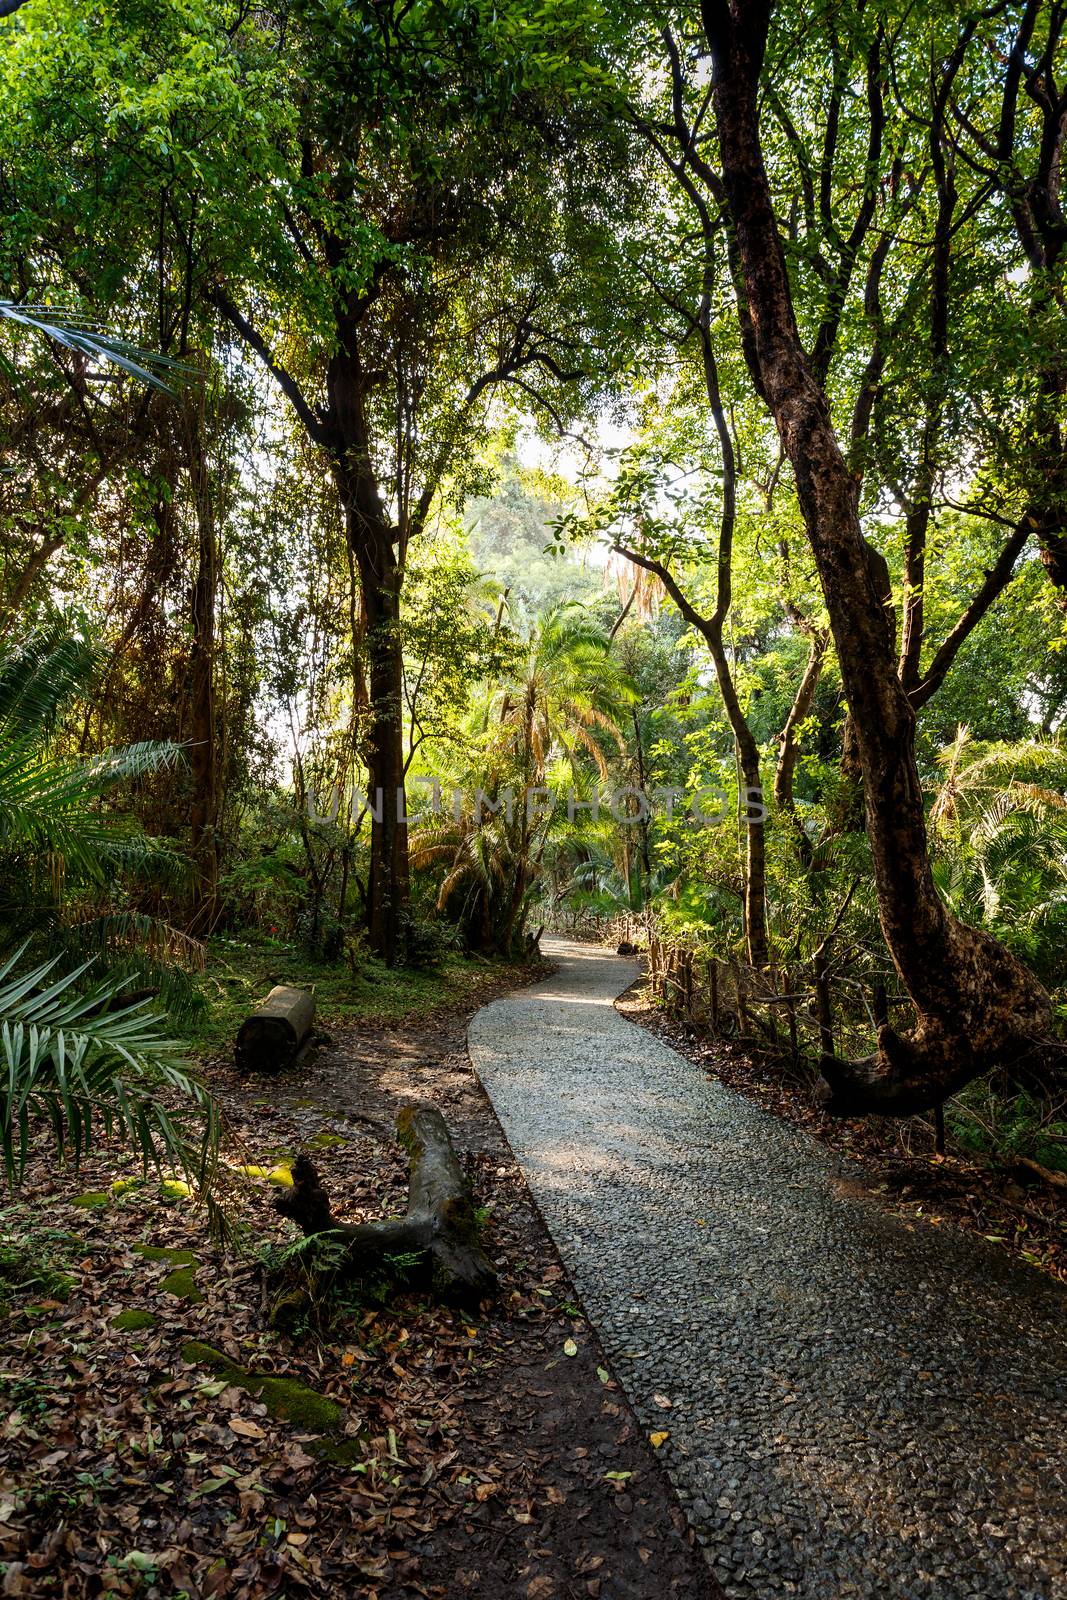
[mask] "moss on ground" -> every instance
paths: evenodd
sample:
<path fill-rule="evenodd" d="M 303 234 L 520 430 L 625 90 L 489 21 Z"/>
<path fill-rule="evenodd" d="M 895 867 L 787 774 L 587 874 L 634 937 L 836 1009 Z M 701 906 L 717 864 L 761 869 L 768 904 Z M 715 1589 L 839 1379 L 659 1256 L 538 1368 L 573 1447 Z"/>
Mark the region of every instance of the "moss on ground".
<path fill-rule="evenodd" d="M 192 1304 L 202 1304 L 204 1297 L 195 1284 L 195 1265 L 189 1265 L 176 1268 L 162 1279 L 159 1286 L 161 1291 Z"/>
<path fill-rule="evenodd" d="M 74 1197 L 70 1203 L 82 1209 L 94 1209 L 106 1206 L 109 1201 L 109 1195 L 105 1192 L 94 1191 L 85 1193 Z"/>
<path fill-rule="evenodd" d="M 175 1266 L 194 1266 L 198 1263 L 196 1255 L 191 1250 L 161 1247 L 138 1243 L 131 1246 L 132 1252 L 147 1260 L 157 1262 L 168 1262 Z"/>
<path fill-rule="evenodd" d="M 240 1024 L 276 982 L 304 988 L 314 987 L 318 1011 L 317 1026 L 327 1029 L 357 1021 L 392 1021 L 448 1003 L 460 1002 L 484 986 L 487 975 L 519 970 L 514 966 L 469 959 L 457 953 L 447 952 L 439 966 L 429 970 L 391 969 L 373 959 L 364 959 L 354 976 L 346 961 L 327 963 L 316 960 L 297 945 L 264 937 L 251 930 L 232 938 L 217 936 L 208 941 L 205 972 L 196 980 L 207 1005 L 191 1026 L 196 1045 L 205 1052 L 231 1053 Z"/>
<path fill-rule="evenodd" d="M 241 1365 L 210 1345 L 196 1339 L 182 1345 L 182 1359 L 188 1363 L 205 1367 L 227 1383 L 255 1396 L 263 1403 L 272 1419 L 295 1424 L 309 1432 L 323 1434 L 338 1434 L 343 1428 L 347 1416 L 343 1407 L 297 1380 L 259 1372 Z"/>
<path fill-rule="evenodd" d="M 310 1442 L 307 1447 L 308 1453 L 317 1459 L 336 1465 L 351 1467 L 363 1464 L 366 1458 L 365 1450 L 359 1440 L 347 1439 L 319 1438 Z"/>
<path fill-rule="evenodd" d="M 159 1186 L 159 1195 L 166 1202 L 180 1202 L 191 1198 L 193 1194 L 192 1186 L 184 1180 L 175 1178 L 163 1179 Z"/>
<path fill-rule="evenodd" d="M 349 1142 L 344 1137 L 327 1131 L 323 1131 L 312 1138 L 308 1143 L 308 1148 L 312 1150 L 323 1150 L 345 1145 Z"/>
<path fill-rule="evenodd" d="M 157 1322 L 156 1318 L 152 1313 L 142 1310 L 131 1308 L 118 1314 L 110 1319 L 110 1326 L 119 1331 L 139 1331 L 154 1328 Z"/>

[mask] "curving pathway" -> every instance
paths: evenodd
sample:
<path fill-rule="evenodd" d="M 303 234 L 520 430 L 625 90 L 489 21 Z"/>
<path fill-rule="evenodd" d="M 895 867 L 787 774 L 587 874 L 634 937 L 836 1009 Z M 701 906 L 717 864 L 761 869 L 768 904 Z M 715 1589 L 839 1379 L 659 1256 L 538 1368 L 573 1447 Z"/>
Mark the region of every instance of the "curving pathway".
<path fill-rule="evenodd" d="M 546 939 L 557 976 L 481 1009 L 469 1027 L 472 1061 L 627 1394 L 645 1426 L 671 1430 L 663 1458 L 729 1597 L 792 1595 L 818 1600 L 1067 1600 L 1067 1294 L 977 1238 L 893 1217 L 848 1177 L 848 1166 L 816 1142 L 719 1084 L 615 1010 L 611 1001 L 636 978 L 636 965 L 590 946 Z M 674 1402 L 669 1412 L 652 1402 L 657 1393 Z"/>

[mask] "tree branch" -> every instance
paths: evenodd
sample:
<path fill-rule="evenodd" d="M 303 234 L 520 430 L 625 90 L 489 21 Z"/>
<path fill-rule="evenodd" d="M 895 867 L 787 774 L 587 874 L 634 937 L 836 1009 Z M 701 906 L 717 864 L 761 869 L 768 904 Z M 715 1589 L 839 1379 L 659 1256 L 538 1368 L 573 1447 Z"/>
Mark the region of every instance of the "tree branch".
<path fill-rule="evenodd" d="M 331 431 L 324 420 L 307 400 L 296 381 L 288 371 L 276 358 L 266 340 L 229 298 L 223 289 L 218 288 L 208 292 L 207 299 L 229 322 L 244 342 L 259 358 L 289 400 L 312 442 L 324 448 L 329 448 L 332 442 Z"/>
<path fill-rule="evenodd" d="M 926 704 L 943 682 L 962 645 L 1010 581 L 1017 560 L 1038 520 L 1032 512 L 1028 512 L 1020 520 L 993 567 L 988 570 L 981 585 L 951 631 L 936 652 L 923 680 L 908 696 L 915 710 Z"/>

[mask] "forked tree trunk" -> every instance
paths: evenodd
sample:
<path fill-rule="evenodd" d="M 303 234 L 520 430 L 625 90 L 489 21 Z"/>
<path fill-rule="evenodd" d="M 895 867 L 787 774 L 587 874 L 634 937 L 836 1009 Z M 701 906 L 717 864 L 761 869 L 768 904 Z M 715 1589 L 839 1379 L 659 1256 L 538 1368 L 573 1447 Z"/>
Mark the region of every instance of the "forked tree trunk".
<path fill-rule="evenodd" d="M 757 94 L 771 8 L 770 0 L 702 0 L 703 19 L 714 62 L 714 99 L 724 188 L 742 270 L 760 383 L 796 477 L 798 497 L 824 594 L 856 736 L 882 927 L 889 950 L 917 1011 L 916 1026 L 904 1034 L 882 1025 L 877 1053 L 863 1064 L 826 1063 L 827 1107 L 840 1115 L 875 1111 L 902 1115 L 932 1106 L 993 1065 L 1016 1060 L 1050 1035 L 1051 1013 L 1048 997 L 1032 975 L 993 937 L 952 918 L 936 892 L 929 861 L 923 799 L 915 757 L 915 713 L 899 680 L 892 630 L 880 595 L 877 569 L 860 527 L 857 490 L 834 432 L 826 391 L 816 379 L 801 343 L 760 140 Z"/>

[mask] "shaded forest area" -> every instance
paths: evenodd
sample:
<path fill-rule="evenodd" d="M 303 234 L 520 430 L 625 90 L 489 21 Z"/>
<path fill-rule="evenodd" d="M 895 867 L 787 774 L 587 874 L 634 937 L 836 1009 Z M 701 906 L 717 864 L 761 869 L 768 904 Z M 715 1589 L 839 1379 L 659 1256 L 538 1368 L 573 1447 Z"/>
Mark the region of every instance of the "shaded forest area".
<path fill-rule="evenodd" d="M 100 1286 L 159 1249 L 184 1329 L 242 1359 L 305 1360 L 308 1330 L 359 1351 L 406 1266 L 337 1305 L 329 1264 L 316 1264 L 294 1328 L 275 1327 L 249 1285 L 283 1280 L 304 1248 L 268 1203 L 308 1144 L 346 1221 L 383 1215 L 406 1188 L 391 1129 L 404 1100 L 404 1030 L 419 1031 L 417 1087 L 433 1100 L 434 1028 L 541 968 L 539 930 L 627 942 L 652 953 L 657 1011 L 678 1011 L 703 1065 L 727 1038 L 724 1074 L 830 1137 L 960 1171 L 960 1193 L 985 1185 L 970 1222 L 1059 1273 L 1067 1170 L 1067 325 L 1064 318 L 1067 11 L 1054 0 L 907 8 L 706 0 L 702 7 L 318 0 L 4 0 L 0 12 L 0 1133 L 10 1190 L 0 1243 L 0 1293 L 29 1369 L 3 1382 L 31 1441 L 66 1318 L 82 1319 L 75 1387 L 94 1339 L 140 1336 Z M 498 1169 L 467 1173 L 509 1318 L 541 1319 L 598 1363 L 544 1232 L 503 1149 Z M 249 1011 L 279 984 L 314 990 L 329 1093 L 304 1062 L 276 1093 L 233 1073 L 232 1044 Z M 385 1387 L 342 1470 L 366 1480 L 366 1537 L 404 1477 L 394 1360 L 408 1326 L 401 1313 L 373 1354 Z M 348 1555 L 314 1573 L 289 1521 L 254 1549 L 232 1593 L 333 1592 Z M 31 1557 L 61 1594 L 64 1553 L 33 1542 L 57 1490 L 15 1504 L 12 1593 L 34 1593 Z M 175 1407 L 234 1376 L 176 1377 L 166 1338 L 126 1352 Z M 383 1104 L 342 1106 L 345 1061 L 356 1078 L 380 1042 Z M 473 1342 L 480 1324 L 428 1303 L 418 1338 Z M 111 1493 L 94 1456 L 68 1510 L 84 1530 Z M 108 1584 L 130 1595 L 152 1584 L 120 1541 L 111 1529 Z M 214 1530 L 171 1589 L 209 1593 Z M 655 1473 L 646 1455 L 606 1478 L 613 1501 Z M 407 1581 L 383 1545 L 365 1548 L 367 1582 Z M 489 1504 L 457 1455 L 449 1506 Z M 239 1505 L 251 1529 L 265 1493 L 252 1468 Z M 240 1326 L 216 1325 L 242 1273 Z M 75 1448 L 41 1425 L 39 1458 Z M 211 1308 L 193 1276 L 213 1251 Z M 675 1529 L 681 1593 L 691 1550 Z M 164 1448 L 149 1415 L 141 1455 Z"/>

